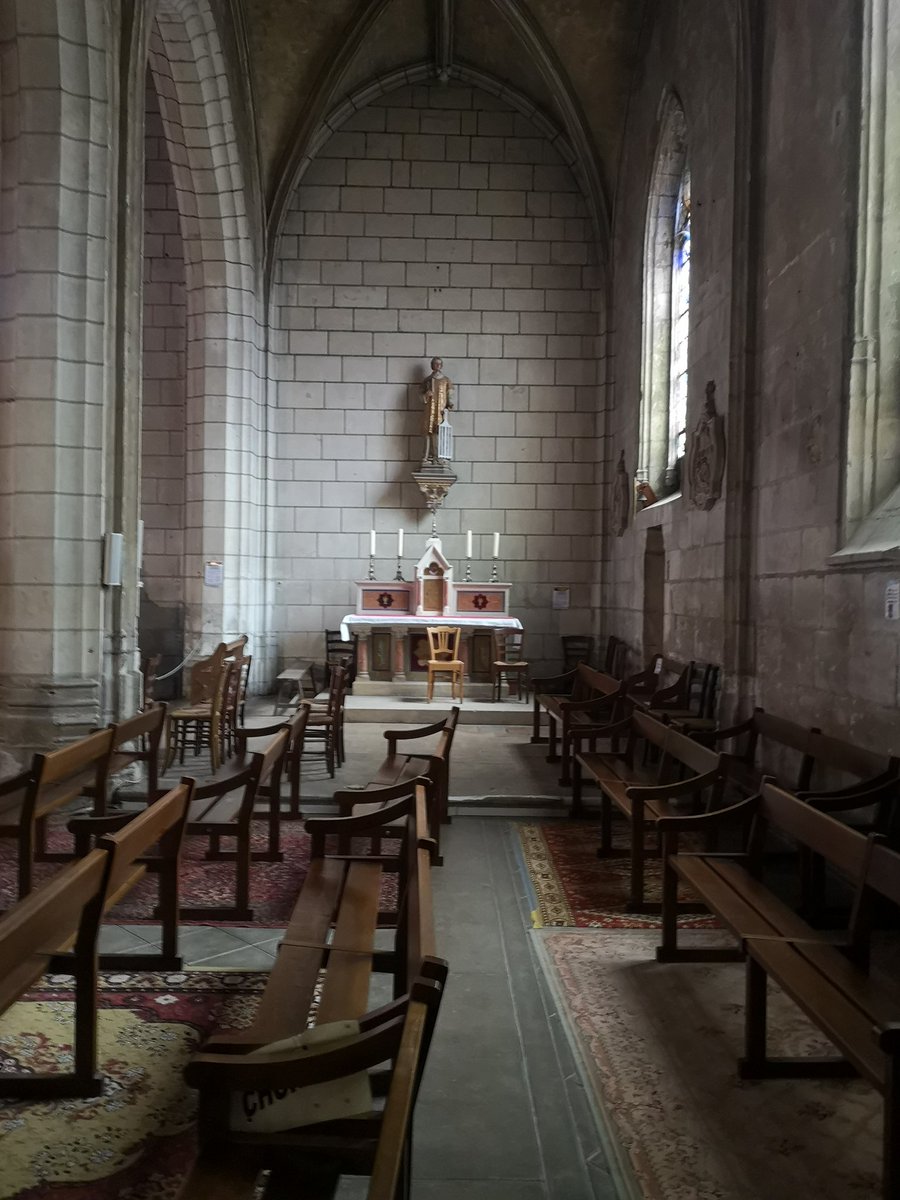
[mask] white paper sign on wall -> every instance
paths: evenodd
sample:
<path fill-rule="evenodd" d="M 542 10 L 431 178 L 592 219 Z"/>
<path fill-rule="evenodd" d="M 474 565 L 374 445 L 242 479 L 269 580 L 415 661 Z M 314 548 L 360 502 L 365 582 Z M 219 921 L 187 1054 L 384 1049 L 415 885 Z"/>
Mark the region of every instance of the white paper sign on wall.
<path fill-rule="evenodd" d="M 206 586 L 217 588 L 223 587 L 223 565 L 220 561 L 212 560 L 205 563 L 204 572 L 204 582 Z"/>
<path fill-rule="evenodd" d="M 570 592 L 568 587 L 554 587 L 552 594 L 552 609 L 557 610 L 569 609 L 570 604 Z"/>
<path fill-rule="evenodd" d="M 895 620 L 900 619 L 900 581 L 892 580 L 886 585 L 885 594 L 885 619 L 890 620 Z"/>

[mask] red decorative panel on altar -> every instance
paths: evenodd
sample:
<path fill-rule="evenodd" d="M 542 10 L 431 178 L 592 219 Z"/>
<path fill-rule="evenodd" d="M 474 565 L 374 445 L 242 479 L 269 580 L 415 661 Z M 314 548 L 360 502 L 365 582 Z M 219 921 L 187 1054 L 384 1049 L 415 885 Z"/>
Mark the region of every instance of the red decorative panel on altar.
<path fill-rule="evenodd" d="M 457 584 L 455 589 L 456 597 L 456 611 L 460 614 L 468 614 L 473 615 L 506 613 L 507 589 L 495 588 L 490 585 L 486 585 L 470 589 Z"/>

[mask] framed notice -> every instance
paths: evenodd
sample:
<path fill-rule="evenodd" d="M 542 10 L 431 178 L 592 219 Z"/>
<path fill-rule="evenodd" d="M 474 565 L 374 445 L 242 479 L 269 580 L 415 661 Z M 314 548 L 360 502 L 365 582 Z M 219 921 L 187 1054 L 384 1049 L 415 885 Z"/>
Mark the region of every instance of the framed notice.
<path fill-rule="evenodd" d="M 554 587 L 552 591 L 552 609 L 557 610 L 563 610 L 570 608 L 570 591 L 568 587 Z"/>

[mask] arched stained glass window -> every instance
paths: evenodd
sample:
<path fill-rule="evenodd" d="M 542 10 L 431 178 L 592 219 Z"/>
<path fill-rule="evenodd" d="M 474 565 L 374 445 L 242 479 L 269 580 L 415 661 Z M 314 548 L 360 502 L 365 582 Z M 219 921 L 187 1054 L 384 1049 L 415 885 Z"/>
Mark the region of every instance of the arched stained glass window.
<path fill-rule="evenodd" d="M 684 113 L 678 98 L 670 91 L 664 98 L 660 116 L 660 136 L 649 190 L 644 261 L 643 350 L 641 385 L 640 453 L 637 478 L 649 484 L 658 499 L 677 490 L 680 484 L 680 466 L 685 452 L 689 357 L 691 229 L 691 181 L 687 155 L 687 133 Z"/>
<path fill-rule="evenodd" d="M 691 216 L 690 172 L 687 167 L 682 175 L 675 212 L 672 263 L 671 357 L 669 383 L 669 426 L 668 467 L 674 467 L 678 459 L 684 457 L 686 436 L 689 326 L 690 304 Z"/>

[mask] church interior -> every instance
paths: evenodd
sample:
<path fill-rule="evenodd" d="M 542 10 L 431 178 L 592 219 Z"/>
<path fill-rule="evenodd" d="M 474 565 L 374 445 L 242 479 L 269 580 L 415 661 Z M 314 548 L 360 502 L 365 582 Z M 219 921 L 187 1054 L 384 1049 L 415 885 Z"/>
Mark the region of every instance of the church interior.
<path fill-rule="evenodd" d="M 0 628 L 0 1199 L 369 1200 L 900 1200 L 900 160 L 900 0 L 0 0 Z"/>

